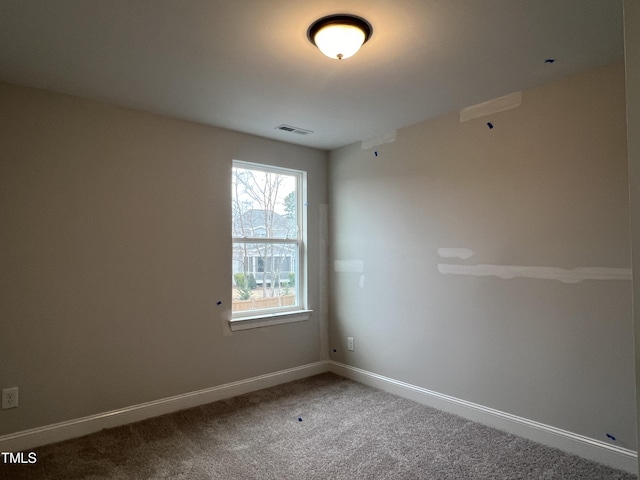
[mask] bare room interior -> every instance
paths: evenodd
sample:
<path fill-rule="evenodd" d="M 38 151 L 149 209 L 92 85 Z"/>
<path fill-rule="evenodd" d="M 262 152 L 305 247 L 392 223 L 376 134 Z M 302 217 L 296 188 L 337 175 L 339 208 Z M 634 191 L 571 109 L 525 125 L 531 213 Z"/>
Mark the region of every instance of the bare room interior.
<path fill-rule="evenodd" d="M 44 448 L 190 409 L 243 402 L 257 406 L 277 390 L 303 396 L 306 388 L 379 393 L 382 406 L 408 401 L 481 425 L 588 463 L 611 468 L 611 478 L 638 478 L 638 393 L 640 360 L 640 267 L 640 4 L 635 0 L 436 0 L 287 2 L 282 0 L 200 1 L 0 0 L 0 432 L 0 478 L 56 478 Z M 353 56 L 325 52 L 319 35 L 340 20 L 363 35 Z M 287 179 L 268 207 L 247 185 L 249 178 L 263 186 L 272 175 Z M 383 478 L 436 478 L 400 472 L 403 452 L 390 452 Z M 313 407 L 292 407 L 292 430 L 313 426 Z M 480 470 L 437 478 L 503 478 Z M 282 250 L 277 270 L 260 252 L 268 247 Z M 245 478 L 275 478 L 266 461 Z M 289 478 L 331 478 L 309 466 Z M 424 411 L 401 403 L 427 429 Z M 252 225 L 263 212 L 276 228 Z M 172 478 L 220 478 L 201 474 L 174 473 Z M 90 478 L 120 478 L 112 471 Z M 359 469 L 378 465 L 360 458 Z M 561 478 L 551 474 L 516 478 Z"/>

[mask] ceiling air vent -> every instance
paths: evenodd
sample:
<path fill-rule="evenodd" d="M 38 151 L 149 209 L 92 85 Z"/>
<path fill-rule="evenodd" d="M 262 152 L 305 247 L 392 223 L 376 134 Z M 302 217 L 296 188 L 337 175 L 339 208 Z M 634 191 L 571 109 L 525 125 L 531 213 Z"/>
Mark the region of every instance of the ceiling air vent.
<path fill-rule="evenodd" d="M 290 126 L 291 125 L 282 124 L 275 128 L 282 131 L 294 133 L 302 135 L 305 135 L 313 133 L 313 131 L 307 130 L 301 128 Z"/>

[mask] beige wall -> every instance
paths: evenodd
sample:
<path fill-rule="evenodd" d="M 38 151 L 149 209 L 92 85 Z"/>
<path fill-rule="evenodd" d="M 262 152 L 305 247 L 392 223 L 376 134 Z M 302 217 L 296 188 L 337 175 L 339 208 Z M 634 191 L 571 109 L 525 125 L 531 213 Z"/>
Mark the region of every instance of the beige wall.
<path fill-rule="evenodd" d="M 0 435 L 145 402 L 320 360 L 318 256 L 319 207 L 326 202 L 326 153 L 218 129 L 0 83 L 0 226 L 0 299 L 2 323 L 0 338 L 0 377 L 2 385 L 20 387 L 20 408 L 0 412 Z M 317 310 L 310 321 L 245 331 L 225 336 L 221 321 L 231 304 L 230 178 L 232 158 L 307 170 L 309 186 L 310 307 Z"/>
<path fill-rule="evenodd" d="M 627 116 L 629 175 L 630 198 L 631 202 L 632 248 L 633 253 L 634 287 L 633 293 L 634 301 L 636 386 L 640 389 L 640 207 L 640 144 L 640 82 L 640 3 L 636 0 L 626 0 L 624 4 L 625 22 L 625 49 Z M 637 402 L 638 438 L 640 438 L 640 396 L 636 390 Z"/>
<path fill-rule="evenodd" d="M 396 141 L 363 151 L 358 143 L 332 152 L 330 164 L 331 260 L 362 260 L 363 272 L 332 272 L 330 345 L 338 350 L 332 358 L 388 377 L 604 441 L 608 432 L 616 437 L 618 446 L 636 449 L 635 398 L 631 297 L 624 74 L 624 66 L 618 63 L 524 92 L 521 107 L 461 124 L 457 113 L 398 130 Z M 476 276 L 473 268 L 460 275 L 440 273 L 448 265 L 494 265 L 487 270 L 500 276 L 499 267 L 534 267 L 514 271 L 523 277 Z M 574 284 L 553 279 L 559 272 L 574 276 L 579 267 L 598 267 L 623 279 L 588 279 Z M 438 248 L 467 248 L 476 253 L 470 259 L 441 258 Z M 356 338 L 356 352 L 344 352 L 347 335 Z"/>

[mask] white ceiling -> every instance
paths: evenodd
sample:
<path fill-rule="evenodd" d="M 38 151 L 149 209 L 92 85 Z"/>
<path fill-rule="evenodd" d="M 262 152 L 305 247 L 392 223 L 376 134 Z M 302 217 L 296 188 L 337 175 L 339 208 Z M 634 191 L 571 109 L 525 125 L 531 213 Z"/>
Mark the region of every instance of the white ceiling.
<path fill-rule="evenodd" d="M 330 149 L 373 137 L 414 123 L 623 58 L 622 0 L 169 0 L 0 0 L 0 79 L 7 82 L 41 88 L 324 149 Z M 366 18 L 373 25 L 373 36 L 355 57 L 341 61 L 325 58 L 306 38 L 307 27 L 319 17 L 334 13 L 352 13 Z M 315 132 L 305 136 L 275 129 L 283 123 Z M 556 58 L 555 64 L 544 63 L 546 58 Z"/>

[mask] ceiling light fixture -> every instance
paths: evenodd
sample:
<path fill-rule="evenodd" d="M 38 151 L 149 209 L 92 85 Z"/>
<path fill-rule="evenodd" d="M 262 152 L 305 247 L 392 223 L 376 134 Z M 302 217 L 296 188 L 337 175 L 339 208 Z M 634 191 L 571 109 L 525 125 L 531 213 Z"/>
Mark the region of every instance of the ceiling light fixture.
<path fill-rule="evenodd" d="M 368 41 L 372 34 L 372 28 L 368 21 L 360 17 L 346 14 L 332 15 L 317 20 L 308 28 L 307 35 L 312 44 L 317 46 L 322 53 L 331 58 L 340 60 L 348 58 L 355 54 L 361 47 L 361 46 Z"/>

